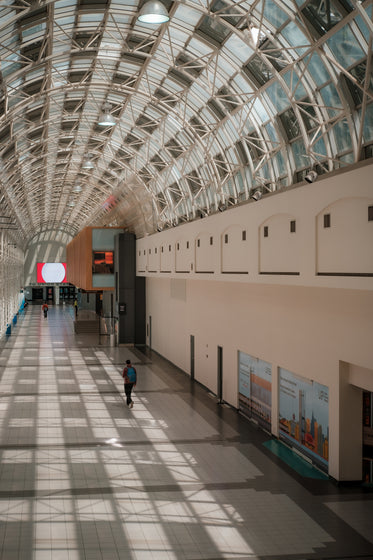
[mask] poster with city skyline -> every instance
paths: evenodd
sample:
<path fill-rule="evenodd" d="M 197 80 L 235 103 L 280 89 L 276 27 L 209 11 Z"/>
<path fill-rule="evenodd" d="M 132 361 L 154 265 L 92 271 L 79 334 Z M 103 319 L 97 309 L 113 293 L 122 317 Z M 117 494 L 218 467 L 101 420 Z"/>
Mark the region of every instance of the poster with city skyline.
<path fill-rule="evenodd" d="M 308 379 L 302 378 L 284 369 L 279 368 L 279 432 L 280 438 L 286 441 L 299 450 L 327 473 L 328 467 L 329 423 L 329 391 L 328 387 Z"/>
<path fill-rule="evenodd" d="M 263 428 L 269 432 L 271 431 L 272 384 L 271 365 L 267 362 L 251 356 L 243 352 L 239 351 L 239 408 L 245 415 L 255 420 Z"/>

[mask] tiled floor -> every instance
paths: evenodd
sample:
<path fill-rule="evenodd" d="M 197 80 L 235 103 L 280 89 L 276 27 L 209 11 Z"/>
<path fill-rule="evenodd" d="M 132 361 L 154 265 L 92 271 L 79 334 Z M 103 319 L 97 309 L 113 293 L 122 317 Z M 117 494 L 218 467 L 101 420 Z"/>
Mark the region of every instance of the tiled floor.
<path fill-rule="evenodd" d="M 6 560 L 130 560 L 269 559 L 273 560 L 338 559 L 373 559 L 373 493 L 357 488 L 340 488 L 328 481 L 301 478 L 262 444 L 269 438 L 229 407 L 221 406 L 198 385 L 157 356 L 134 349 L 109 347 L 95 335 L 74 335 L 72 309 L 66 307 L 50 308 L 48 319 L 43 318 L 39 307 L 30 306 L 8 339 L 0 344 L 0 558 Z M 134 395 L 135 407 L 130 411 L 124 401 L 121 368 L 129 356 L 138 370 L 138 382 Z"/>

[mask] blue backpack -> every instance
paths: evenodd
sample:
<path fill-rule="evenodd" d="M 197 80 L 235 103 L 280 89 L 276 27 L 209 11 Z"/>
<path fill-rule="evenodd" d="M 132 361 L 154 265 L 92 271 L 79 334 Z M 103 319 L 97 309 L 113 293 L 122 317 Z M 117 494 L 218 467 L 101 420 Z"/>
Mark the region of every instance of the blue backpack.
<path fill-rule="evenodd" d="M 132 367 L 127 367 L 127 373 L 128 381 L 131 383 L 135 383 L 136 381 L 136 372 L 134 368 Z"/>

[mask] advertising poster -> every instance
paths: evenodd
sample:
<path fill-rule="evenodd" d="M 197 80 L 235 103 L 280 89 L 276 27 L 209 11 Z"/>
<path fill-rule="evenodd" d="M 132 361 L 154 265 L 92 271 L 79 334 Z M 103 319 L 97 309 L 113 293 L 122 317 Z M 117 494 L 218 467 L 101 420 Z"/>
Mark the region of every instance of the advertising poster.
<path fill-rule="evenodd" d="M 37 263 L 37 283 L 66 283 L 66 263 Z"/>
<path fill-rule="evenodd" d="M 251 356 L 239 351 L 239 407 L 242 413 L 258 422 L 261 427 L 271 433 L 271 415 L 272 393 L 271 365 L 267 362 Z"/>
<path fill-rule="evenodd" d="M 301 378 L 286 370 L 279 368 L 279 432 L 280 438 L 286 441 L 310 458 L 313 462 L 323 470 L 327 472 L 328 466 L 329 407 L 329 392 L 328 387 L 307 379 Z"/>

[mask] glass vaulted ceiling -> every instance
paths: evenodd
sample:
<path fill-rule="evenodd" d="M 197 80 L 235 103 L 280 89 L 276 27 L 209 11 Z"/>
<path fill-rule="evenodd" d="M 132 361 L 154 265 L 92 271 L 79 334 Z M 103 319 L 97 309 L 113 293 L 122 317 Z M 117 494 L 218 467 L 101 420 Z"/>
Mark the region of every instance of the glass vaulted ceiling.
<path fill-rule="evenodd" d="M 74 234 L 87 225 L 123 225 L 140 236 L 214 211 L 221 205 L 235 205 L 249 198 L 250 189 L 260 186 L 266 191 L 280 190 L 301 181 L 311 167 L 321 174 L 350 165 L 373 154 L 372 1 L 331 0 L 165 1 L 171 17 L 169 23 L 157 26 L 136 22 L 142 0 L 0 0 L 0 214 L 12 217 L 18 239 L 25 244 L 40 231 L 52 230 Z M 108 103 L 117 125 L 107 128 L 96 125 L 102 110 Z M 93 170 L 82 167 L 87 153 L 94 162 Z"/>

